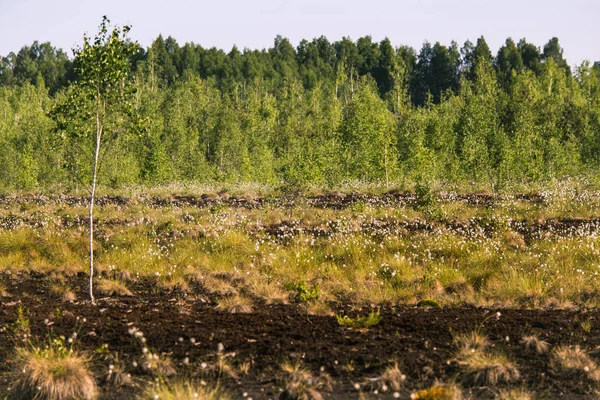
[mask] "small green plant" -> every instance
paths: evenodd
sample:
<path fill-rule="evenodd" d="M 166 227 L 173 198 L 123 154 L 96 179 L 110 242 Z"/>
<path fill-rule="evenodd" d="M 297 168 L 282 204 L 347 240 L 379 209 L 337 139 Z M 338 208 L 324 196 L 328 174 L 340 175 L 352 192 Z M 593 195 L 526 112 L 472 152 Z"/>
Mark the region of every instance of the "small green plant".
<path fill-rule="evenodd" d="M 357 328 L 367 328 L 372 327 L 378 325 L 381 321 L 380 310 L 370 312 L 368 316 L 361 316 L 353 318 L 346 316 L 335 315 L 339 325 L 348 327 Z"/>
<path fill-rule="evenodd" d="M 592 325 L 591 320 L 588 319 L 588 320 L 581 322 L 581 326 L 583 330 L 587 333 L 590 333 L 592 329 Z"/>
<path fill-rule="evenodd" d="M 435 300 L 433 299 L 424 299 L 420 301 L 417 304 L 418 307 L 426 307 L 437 308 L 441 308 L 440 304 Z"/>
<path fill-rule="evenodd" d="M 296 292 L 296 299 L 303 303 L 307 303 L 313 301 L 319 300 L 319 289 L 317 285 L 309 287 L 304 281 L 298 282 L 285 284 L 285 289 Z"/>
<path fill-rule="evenodd" d="M 15 322 L 11 326 L 13 334 L 17 337 L 22 338 L 25 342 L 30 335 L 30 322 L 27 316 L 28 312 L 26 309 L 21 306 L 17 307 L 17 318 Z"/>

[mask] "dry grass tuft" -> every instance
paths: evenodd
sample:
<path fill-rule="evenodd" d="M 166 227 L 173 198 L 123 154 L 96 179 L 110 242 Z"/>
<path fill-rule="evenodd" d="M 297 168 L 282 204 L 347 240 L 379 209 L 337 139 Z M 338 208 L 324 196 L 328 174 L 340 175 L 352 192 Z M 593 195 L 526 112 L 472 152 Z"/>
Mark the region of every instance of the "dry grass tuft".
<path fill-rule="evenodd" d="M 458 349 L 458 358 L 466 357 L 475 352 L 480 352 L 485 350 L 490 344 L 488 338 L 484 335 L 477 331 L 471 331 L 473 332 L 458 334 L 454 336 L 454 341 Z"/>
<path fill-rule="evenodd" d="M 159 377 L 170 377 L 176 375 L 176 370 L 171 359 L 165 355 L 159 355 L 158 353 L 146 352 L 144 356 L 142 364 L 142 368 L 147 372 L 154 376 Z"/>
<path fill-rule="evenodd" d="M 548 352 L 549 347 L 549 343 L 541 339 L 536 335 L 530 335 L 522 337 L 521 342 L 526 350 L 530 352 L 534 352 L 538 354 L 544 354 Z"/>
<path fill-rule="evenodd" d="M 239 313 L 251 313 L 253 310 L 253 304 L 251 299 L 245 296 L 239 295 L 235 295 L 222 298 L 218 302 L 217 309 L 227 311 L 234 314 Z"/>
<path fill-rule="evenodd" d="M 389 365 L 381 376 L 380 383 L 380 389 L 385 392 L 389 388 L 396 391 L 400 390 L 407 376 L 401 372 L 397 362 L 393 362 L 395 364 Z"/>
<path fill-rule="evenodd" d="M 74 293 L 66 283 L 58 281 L 60 282 L 55 282 L 50 285 L 50 292 L 57 296 L 62 298 L 63 301 L 75 301 L 76 297 Z"/>
<path fill-rule="evenodd" d="M 216 294 L 220 296 L 229 296 L 237 294 L 237 290 L 231 282 L 226 280 L 217 278 L 213 276 L 203 276 L 200 281 L 207 292 L 211 294 Z"/>
<path fill-rule="evenodd" d="M 124 282 L 116 279 L 99 279 L 96 287 L 100 293 L 110 296 L 132 296 L 133 294 L 127 287 Z"/>
<path fill-rule="evenodd" d="M 464 356 L 461 360 L 461 364 L 464 366 L 466 374 L 466 381 L 476 384 L 480 384 L 495 385 L 501 382 L 510 382 L 519 379 L 520 374 L 515 363 L 510 360 L 505 354 L 498 352 L 473 351 L 473 352 Z"/>
<path fill-rule="evenodd" d="M 58 400 L 92 400 L 97 398 L 98 392 L 95 380 L 88 367 L 88 359 L 61 346 L 51 345 L 45 348 L 17 348 L 12 363 L 15 367 L 11 393 L 9 398 L 21 400 L 31 399 Z"/>
<path fill-rule="evenodd" d="M 567 346 L 562 346 L 554 351 L 555 358 L 561 368 L 568 374 L 572 376 L 585 376 L 594 381 L 600 381 L 600 371 L 597 365 L 580 346 L 571 347 Z"/>
<path fill-rule="evenodd" d="M 0 297 L 10 297 L 10 295 L 5 286 L 3 283 L 0 283 Z"/>
<path fill-rule="evenodd" d="M 184 277 L 177 276 L 175 277 L 170 277 L 163 279 L 159 279 L 157 283 L 159 287 L 172 291 L 175 291 L 183 293 L 188 293 L 192 291 L 189 284 Z"/>
<path fill-rule="evenodd" d="M 506 390 L 500 391 L 496 397 L 496 399 L 501 400 L 533 400 L 535 397 L 535 393 L 530 392 L 522 388 L 518 389 Z"/>
<path fill-rule="evenodd" d="M 318 390 L 331 390 L 332 381 L 328 374 L 322 374 L 318 377 L 314 377 L 309 370 L 305 369 L 299 363 L 286 363 L 282 365 L 283 375 L 279 380 L 284 389 L 279 398 L 281 400 L 322 400 L 323 397 Z"/>
<path fill-rule="evenodd" d="M 264 300 L 266 304 L 288 304 L 290 295 L 289 292 L 284 290 L 281 286 L 274 283 L 268 283 L 261 280 L 253 283 L 251 287 L 252 294 L 259 298 Z"/>
<path fill-rule="evenodd" d="M 231 397 L 219 388 L 211 388 L 207 386 L 205 382 L 193 382 L 182 381 L 165 385 L 152 385 L 147 387 L 142 394 L 137 397 L 138 400 L 152 400 L 156 399 L 165 400 L 229 400 Z"/>
<path fill-rule="evenodd" d="M 327 303 L 320 301 L 314 301 L 306 304 L 306 310 L 309 315 L 324 316 L 331 316 L 335 315 Z"/>

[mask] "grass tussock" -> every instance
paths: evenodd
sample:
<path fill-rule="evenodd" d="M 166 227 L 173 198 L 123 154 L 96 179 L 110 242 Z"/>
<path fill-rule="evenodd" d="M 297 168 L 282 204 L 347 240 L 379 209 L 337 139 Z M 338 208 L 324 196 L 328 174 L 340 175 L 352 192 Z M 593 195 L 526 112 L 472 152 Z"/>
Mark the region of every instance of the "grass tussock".
<path fill-rule="evenodd" d="M 89 368 L 89 359 L 66 348 L 61 343 L 56 342 L 43 348 L 29 347 L 17 348 L 11 363 L 14 368 L 12 378 L 13 379 L 9 399 L 20 400 L 40 399 L 49 400 L 95 400 L 98 396 L 98 391 L 94 377 Z"/>
<path fill-rule="evenodd" d="M 235 294 L 237 295 L 229 296 L 225 297 L 219 300 L 216 309 L 226 311 L 233 314 L 247 313 L 251 313 L 253 310 L 253 305 L 252 300 L 248 297 L 241 295 Z"/>
<path fill-rule="evenodd" d="M 498 400 L 532 400 L 536 398 L 534 393 L 527 390 L 523 388 L 518 388 L 520 389 L 503 390 L 498 393 L 495 398 Z"/>
<path fill-rule="evenodd" d="M 559 369 L 568 375 L 573 377 L 584 376 L 596 382 L 600 382 L 600 370 L 595 361 L 591 359 L 589 355 L 579 346 L 569 347 L 571 346 L 561 346 L 554 351 L 554 357 Z"/>
<path fill-rule="evenodd" d="M 324 316 L 333 316 L 334 314 L 330 307 L 326 302 L 320 301 L 314 301 L 306 304 L 306 310 L 309 315 Z"/>
<path fill-rule="evenodd" d="M 6 286 L 2 283 L 0 281 L 0 297 L 10 297 L 10 293 L 7 291 Z"/>
<path fill-rule="evenodd" d="M 473 331 L 466 333 L 456 334 L 454 337 L 454 342 L 458 349 L 458 357 L 459 359 L 467 357 L 476 352 L 481 352 L 485 350 L 490 344 L 489 339 L 478 331 Z"/>
<path fill-rule="evenodd" d="M 59 281 L 57 282 L 53 282 L 50 286 L 50 292 L 56 296 L 60 297 L 63 301 L 67 302 L 76 300 L 76 296 L 69 286 L 64 282 Z"/>
<path fill-rule="evenodd" d="M 200 277 L 200 281 L 205 290 L 211 294 L 215 294 L 221 296 L 229 296 L 237 294 L 237 290 L 230 280 L 223 279 L 210 275 Z"/>
<path fill-rule="evenodd" d="M 99 279 L 96 285 L 97 290 L 103 295 L 112 296 L 132 296 L 133 294 L 128 288 L 125 282 L 117 279 Z"/>
<path fill-rule="evenodd" d="M 399 391 L 402 387 L 406 379 L 406 375 L 402 373 L 397 362 L 394 362 L 393 364 L 387 367 L 381 376 L 379 381 L 380 383 L 380 388 L 384 393 L 389 389 L 396 391 Z"/>
<path fill-rule="evenodd" d="M 251 284 L 250 289 L 253 295 L 260 299 L 264 300 L 266 304 L 289 304 L 290 293 L 275 282 L 265 282 L 262 278 Z"/>
<path fill-rule="evenodd" d="M 503 353 L 495 351 L 474 351 L 469 354 L 463 356 L 460 362 L 464 369 L 464 374 L 465 381 L 474 384 L 480 384 L 493 386 L 499 383 L 507 383 L 515 381 L 520 378 L 520 373 L 515 363 L 512 361 Z"/>
<path fill-rule="evenodd" d="M 205 382 L 183 381 L 179 381 L 174 383 L 149 385 L 137 398 L 137 400 L 153 400 L 157 399 L 164 400 L 230 400 L 232 397 L 218 387 L 209 387 Z"/>
<path fill-rule="evenodd" d="M 360 316 L 353 318 L 346 316 L 335 315 L 339 325 L 342 326 L 354 328 L 369 328 L 378 325 L 381 321 L 380 310 L 372 311 L 366 316 Z"/>
<path fill-rule="evenodd" d="M 173 362 L 168 356 L 159 354 L 154 352 L 147 351 L 144 355 L 141 365 L 144 371 L 156 377 L 163 378 L 168 377 L 175 376 L 177 372 Z"/>
<path fill-rule="evenodd" d="M 522 337 L 521 342 L 526 351 L 535 353 L 540 354 L 544 354 L 548 352 L 549 348 L 549 343 L 541 339 L 540 339 L 538 335 L 528 335 Z"/>
<path fill-rule="evenodd" d="M 318 376 L 313 376 L 309 370 L 304 368 L 298 363 L 284 363 L 281 367 L 283 373 L 279 379 L 279 382 L 283 390 L 279 398 L 281 400 L 322 400 L 324 396 L 319 392 L 323 390 L 329 391 L 332 387 L 332 381 L 329 375 L 322 373 Z"/>

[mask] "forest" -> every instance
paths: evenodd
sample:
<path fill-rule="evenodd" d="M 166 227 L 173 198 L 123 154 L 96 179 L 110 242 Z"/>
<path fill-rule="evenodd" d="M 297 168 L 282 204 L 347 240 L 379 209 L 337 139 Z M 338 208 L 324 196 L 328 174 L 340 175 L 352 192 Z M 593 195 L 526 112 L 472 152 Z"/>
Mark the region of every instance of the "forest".
<path fill-rule="evenodd" d="M 593 178 L 600 164 L 600 64 L 587 62 L 571 68 L 565 59 L 558 38 L 552 38 L 541 48 L 522 39 L 517 42 L 509 38 L 494 56 L 483 36 L 462 46 L 425 43 L 419 51 L 407 46 L 395 47 L 387 38 L 378 43 L 368 36 L 331 42 L 325 37 L 301 41 L 295 49 L 288 39 L 277 35 L 271 48 L 258 50 L 232 48 L 229 52 L 192 43 L 181 46 L 173 37 L 157 37 L 148 49 L 139 47 L 129 61 L 135 101 L 136 127 L 122 127 L 126 131 L 104 148 L 99 183 L 117 188 L 133 184 L 152 185 L 173 182 L 218 183 L 256 183 L 297 187 L 315 186 L 330 187 L 349 182 L 372 182 L 390 184 L 442 182 L 474 184 L 496 190 L 512 183 L 535 183 L 576 176 Z M 0 59 L 0 191 L 72 188 L 90 181 L 90 154 L 93 144 L 71 140 L 61 134 L 61 121 L 69 117 L 60 106 L 68 95 L 68 84 L 78 78 L 72 57 L 48 43 L 36 42 Z"/>

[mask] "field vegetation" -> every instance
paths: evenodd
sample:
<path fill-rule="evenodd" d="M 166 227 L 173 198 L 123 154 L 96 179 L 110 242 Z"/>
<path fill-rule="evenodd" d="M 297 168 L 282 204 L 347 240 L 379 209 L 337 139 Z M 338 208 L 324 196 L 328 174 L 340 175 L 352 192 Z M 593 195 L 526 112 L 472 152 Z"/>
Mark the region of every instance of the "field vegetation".
<path fill-rule="evenodd" d="M 86 302 L 87 198 L 73 195 L 18 194 L 0 197 L 0 280 L 2 287 L 3 352 L 12 367 L 2 373 L 9 398 L 27 398 L 32 386 L 70 384 L 61 371 L 78 367 L 77 380 L 89 382 L 85 393 L 42 398 L 116 398 L 114 392 L 129 398 L 193 398 L 234 398 L 240 395 L 300 399 L 368 397 L 458 398 L 459 394 L 481 398 L 529 398 L 540 391 L 550 397 L 562 391 L 587 396 L 597 389 L 596 332 L 600 321 L 589 311 L 598 308 L 598 272 L 600 265 L 597 216 L 600 210 L 600 193 L 572 180 L 548 190 L 518 194 L 445 192 L 436 187 L 426 192 L 371 189 L 344 193 L 313 190 L 294 194 L 263 188 L 187 188 L 175 196 L 173 187 L 106 194 L 97 199 L 97 306 Z M 317 349 L 305 360 L 294 349 L 296 339 L 305 346 L 303 333 L 322 336 L 320 344 L 352 337 L 353 346 L 367 346 L 355 356 Z M 400 346 L 423 350 L 424 365 L 416 366 Z M 261 361 L 258 331 L 265 329 L 272 347 Z M 275 314 L 296 333 L 280 331 L 272 325 Z M 528 379 L 542 371 L 553 379 L 538 385 Z M 427 327 L 429 318 L 440 319 L 438 328 Z M 385 338 L 382 349 L 375 347 L 374 337 Z M 252 335 L 244 343 L 231 337 Z M 88 331 L 81 340 L 73 332 Z M 207 326 L 192 328 L 206 318 Z"/>

